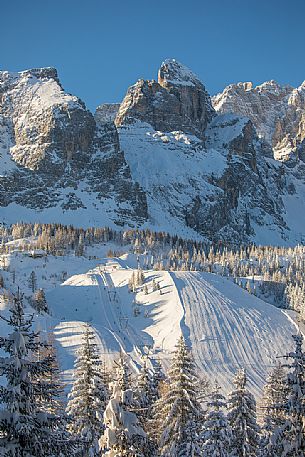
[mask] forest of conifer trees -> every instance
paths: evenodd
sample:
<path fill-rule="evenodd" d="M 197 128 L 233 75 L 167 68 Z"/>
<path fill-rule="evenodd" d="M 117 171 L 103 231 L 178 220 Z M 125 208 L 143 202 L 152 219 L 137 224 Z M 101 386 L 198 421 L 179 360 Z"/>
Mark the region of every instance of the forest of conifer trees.
<path fill-rule="evenodd" d="M 226 396 L 216 379 L 210 379 L 198 371 L 187 339 L 181 335 L 172 350 L 166 371 L 155 355 L 147 355 L 137 372 L 131 367 L 128 353 L 119 352 L 111 366 L 107 365 L 100 352 L 94 329 L 87 323 L 76 357 L 72 388 L 68 395 L 62 376 L 52 333 L 47 337 L 34 327 L 33 316 L 25 304 L 25 297 L 19 289 L 8 296 L 9 314 L 0 316 L 8 328 L 7 336 L 0 335 L 0 403 L 0 455 L 11 457 L 61 457 L 74 455 L 88 457 L 106 456 L 155 457 L 187 456 L 222 457 L 303 457 L 305 452 L 305 354 L 302 347 L 303 337 L 300 332 L 293 336 L 294 349 L 283 355 L 270 370 L 261 398 L 256 399 L 249 390 L 247 368 L 241 366 L 236 372 L 232 391 Z M 11 252 L 10 241 L 19 239 L 18 250 L 33 255 L 62 256 L 69 251 L 77 257 L 85 255 L 87 246 L 112 243 L 107 256 L 117 257 L 128 248 L 138 257 L 138 268 L 133 272 L 128 284 L 131 294 L 139 287 L 149 294 L 143 270 L 205 271 L 227 277 L 251 294 L 257 295 L 275 306 L 295 310 L 302 321 L 305 312 L 304 275 L 305 249 L 302 245 L 291 248 L 252 245 L 240 247 L 217 245 L 172 237 L 165 233 L 132 230 L 120 232 L 107 228 L 90 228 L 86 230 L 58 225 L 17 224 L 0 230 L 1 241 L 0 252 L 3 259 Z M 32 296 L 27 298 L 32 309 L 41 314 L 51 314 L 43 289 L 37 287 L 34 270 L 27 279 Z M 157 281 L 153 281 L 152 289 L 157 292 L 160 288 Z M 2 260 L 2 270 L 12 273 Z M 0 287 L 5 287 L 2 275 Z"/>

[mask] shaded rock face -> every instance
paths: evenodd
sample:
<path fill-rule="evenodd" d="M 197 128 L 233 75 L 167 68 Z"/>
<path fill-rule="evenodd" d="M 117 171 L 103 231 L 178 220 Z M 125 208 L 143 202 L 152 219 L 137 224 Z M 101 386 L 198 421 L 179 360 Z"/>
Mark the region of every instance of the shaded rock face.
<path fill-rule="evenodd" d="M 158 77 L 158 82 L 152 80 L 150 81 L 140 80 L 133 86 L 128 89 L 126 96 L 121 105 L 115 120 L 116 125 L 120 126 L 126 123 L 132 122 L 136 119 L 150 124 L 157 130 L 168 132 L 176 130 L 180 130 L 184 132 L 193 134 L 199 137 L 204 137 L 204 131 L 208 123 L 213 117 L 215 113 L 211 105 L 210 98 L 203 85 L 193 73 L 175 60 L 167 60 L 160 66 Z"/>
<path fill-rule="evenodd" d="M 254 125 L 259 135 L 273 151 L 274 157 L 281 160 L 293 160 L 304 157 L 305 119 L 305 83 L 295 89 L 290 86 L 282 86 L 274 81 L 269 81 L 254 88 L 251 83 L 244 83 L 232 84 L 225 88 L 223 92 L 213 97 L 212 100 L 214 108 L 220 113 L 233 112 L 250 118 Z"/>
<path fill-rule="evenodd" d="M 225 164 L 222 172 L 217 175 L 212 174 L 207 179 L 214 188 L 213 198 L 203 199 L 197 196 L 186 211 L 186 224 L 214 241 L 221 240 L 225 242 L 238 243 L 251 240 L 256 234 L 253 226 L 263 226 L 271 223 L 282 233 L 288 228 L 281 215 L 283 208 L 281 200 L 278 196 L 279 186 L 276 182 L 277 170 L 267 165 L 264 158 L 261 145 L 251 122 L 245 118 L 242 123 L 238 117 L 224 115 L 216 117 L 209 127 L 207 133 L 207 148 L 219 148 L 218 138 L 228 138 L 227 131 L 235 127 L 235 136 L 231 135 L 227 143 L 222 143 Z M 239 131 L 236 127 L 239 123 Z M 269 168 L 269 175 L 266 169 Z"/>
<path fill-rule="evenodd" d="M 54 217 L 59 217 L 60 212 L 73 211 L 80 209 L 86 210 L 89 203 L 97 213 L 99 208 L 107 207 L 107 213 L 112 221 L 134 225 L 141 223 L 147 218 L 145 195 L 131 177 L 129 168 L 120 147 L 117 129 L 112 121 L 96 123 L 93 116 L 79 98 L 65 93 L 59 82 L 56 70 L 51 68 L 30 70 L 19 73 L 0 72 L 0 203 L 2 207 L 14 203 L 27 208 L 42 211 L 48 208 L 59 208 L 59 213 Z"/>

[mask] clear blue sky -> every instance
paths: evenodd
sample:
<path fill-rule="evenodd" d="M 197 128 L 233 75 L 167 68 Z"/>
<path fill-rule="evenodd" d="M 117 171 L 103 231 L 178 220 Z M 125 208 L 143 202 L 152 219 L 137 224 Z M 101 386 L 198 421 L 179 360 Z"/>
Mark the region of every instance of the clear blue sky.
<path fill-rule="evenodd" d="M 256 84 L 271 79 L 297 86 L 305 79 L 305 0 L 166 0 L 162 1 L 156 0 L 6 0 L 1 6 L 0 47 L 0 69 L 15 71 L 36 67 L 51 66 L 56 67 L 65 90 L 82 98 L 92 111 L 101 102 L 117 102 L 122 99 L 128 86 L 140 78 L 155 79 L 159 65 L 166 58 L 175 58 L 191 68 L 202 80 L 211 94 L 218 92 L 231 82 L 252 81 Z"/>

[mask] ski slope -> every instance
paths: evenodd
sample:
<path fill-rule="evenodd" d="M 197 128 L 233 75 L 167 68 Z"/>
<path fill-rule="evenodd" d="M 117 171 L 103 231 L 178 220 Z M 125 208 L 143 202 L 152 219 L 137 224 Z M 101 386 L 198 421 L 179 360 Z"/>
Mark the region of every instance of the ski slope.
<path fill-rule="evenodd" d="M 259 397 L 269 369 L 277 362 L 277 357 L 285 354 L 292 346 L 292 336 L 296 331 L 296 326 L 290 315 L 266 303 L 245 291 L 226 278 L 213 274 L 193 272 L 144 271 L 147 294 L 139 286 L 134 294 L 128 291 L 128 283 L 137 266 L 136 255 L 130 254 L 111 259 L 102 257 L 90 260 L 83 257 L 67 256 L 63 257 L 49 256 L 43 259 L 31 259 L 20 252 L 7 256 L 6 262 L 10 269 L 16 271 L 16 284 L 11 281 L 12 274 L 6 271 L 4 281 L 12 292 L 19 285 L 26 296 L 30 295 L 28 279 L 31 270 L 36 272 L 37 286 L 45 289 L 51 316 L 35 316 L 36 325 L 43 333 L 54 332 L 60 365 L 68 388 L 71 384 L 76 351 L 81 343 L 86 323 L 94 329 L 102 359 L 111 368 L 120 351 L 125 354 L 133 372 L 137 373 L 148 356 L 153 366 L 155 359 L 160 360 L 165 370 L 168 368 L 176 342 L 182 333 L 192 349 L 199 372 L 213 383 L 216 378 L 226 393 L 231 389 L 233 376 L 238 368 L 243 367 L 247 369 L 250 390 Z M 1 314 L 8 312 L 4 301 L 0 295 Z M 1 320 L 1 332 L 6 333 L 5 323 Z M 158 283 L 160 290 L 153 290 L 153 282 Z M 61 279 L 65 269 L 66 280 Z M 103 246 L 104 251 L 109 247 Z"/>
<path fill-rule="evenodd" d="M 226 390 L 231 388 L 232 377 L 238 368 L 244 367 L 247 371 L 252 392 L 258 395 L 265 382 L 267 372 L 277 362 L 276 358 L 287 353 L 287 350 L 291 343 L 291 334 L 296 332 L 295 326 L 282 311 L 260 300 L 241 289 L 228 280 L 216 275 L 190 272 L 184 273 L 177 272 L 172 274 L 184 311 L 183 332 L 191 345 L 196 361 L 202 372 L 207 374 L 209 379 L 217 380 Z"/>
<path fill-rule="evenodd" d="M 192 349 L 199 372 L 213 382 L 216 378 L 226 391 L 230 390 L 234 374 L 238 368 L 245 367 L 249 377 L 249 386 L 254 394 L 259 395 L 268 371 L 277 361 L 277 357 L 285 354 L 292 344 L 291 335 L 297 331 L 291 318 L 282 311 L 249 294 L 226 278 L 207 273 L 187 272 L 145 271 L 145 280 L 149 291 L 147 295 L 139 287 L 136 294 L 128 292 L 128 282 L 134 270 L 128 266 L 128 256 L 126 262 L 121 259 L 108 260 L 83 274 L 73 276 L 59 286 L 48 292 L 47 298 L 53 314 L 52 321 L 59 350 L 60 361 L 64 371 L 66 382 L 71 382 L 72 371 L 75 351 L 80 344 L 85 323 L 89 323 L 95 330 L 102 357 L 109 366 L 121 350 L 128 358 L 130 367 L 137 373 L 147 355 L 153 360 L 157 358 L 167 368 L 177 340 L 182 332 Z M 159 282 L 161 292 L 152 290 L 152 280 Z M 139 309 L 139 315 L 134 315 L 135 306 Z"/>

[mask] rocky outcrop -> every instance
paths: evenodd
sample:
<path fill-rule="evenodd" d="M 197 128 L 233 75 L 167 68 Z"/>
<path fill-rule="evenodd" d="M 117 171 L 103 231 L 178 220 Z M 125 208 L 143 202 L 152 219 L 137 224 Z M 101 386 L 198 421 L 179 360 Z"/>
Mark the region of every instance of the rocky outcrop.
<path fill-rule="evenodd" d="M 95 210 L 107 208 L 107 214 L 114 223 L 135 225 L 144 221 L 147 217 L 145 195 L 131 177 L 129 168 L 120 147 L 117 130 L 113 122 L 109 121 L 96 125 L 94 118 L 79 98 L 65 93 L 60 84 L 56 70 L 51 68 L 30 70 L 19 73 L 0 72 L 0 194 L 0 206 L 7 206 L 13 203 L 31 209 L 43 211 L 49 208 L 58 208 L 57 218 L 61 212 L 73 211 L 81 209 L 87 210 L 89 205 Z"/>
<path fill-rule="evenodd" d="M 129 88 L 116 117 L 115 123 L 118 126 L 138 120 L 149 123 L 154 129 L 166 132 L 180 130 L 184 132 L 193 134 L 199 137 L 204 137 L 204 131 L 208 123 L 213 117 L 215 113 L 211 105 L 210 98 L 203 85 L 193 73 L 181 64 L 174 60 L 167 60 L 160 66 L 158 77 L 158 82 L 152 80 L 150 81 L 140 80 L 134 85 Z"/>
<path fill-rule="evenodd" d="M 305 135 L 305 83 L 296 89 L 286 85 L 282 86 L 274 81 L 268 81 L 254 88 L 252 83 L 241 83 L 229 85 L 223 92 L 212 98 L 214 108 L 220 113 L 233 112 L 248 117 L 253 123 L 259 135 L 273 151 L 274 157 L 283 161 L 292 160 L 304 159 L 305 151 L 304 141 Z"/>
<path fill-rule="evenodd" d="M 109 122 L 114 122 L 120 107 L 120 103 L 114 104 L 107 103 L 100 105 L 99 105 L 96 110 L 94 117 L 97 124 L 103 124 Z"/>
<path fill-rule="evenodd" d="M 15 162 L 32 170 L 52 171 L 52 173 L 59 175 L 63 173 L 67 163 L 83 165 L 88 159 L 94 136 L 95 124 L 92 114 L 86 110 L 85 105 L 77 97 L 66 94 L 59 83 L 56 69 L 35 69 L 17 74 L 0 73 L 0 82 L 2 95 L 1 100 L 1 115 L 7 119 L 11 129 L 14 145 L 10 151 Z"/>
<path fill-rule="evenodd" d="M 291 158 L 291 153 L 293 153 L 296 159 L 300 159 L 305 162 L 305 141 L 304 143 L 305 135 L 305 82 L 300 86 L 292 91 L 288 99 L 288 103 L 284 115 L 278 118 L 275 124 L 274 133 L 272 139 L 272 145 L 275 152 L 275 157 L 280 158 L 287 159 Z"/>

